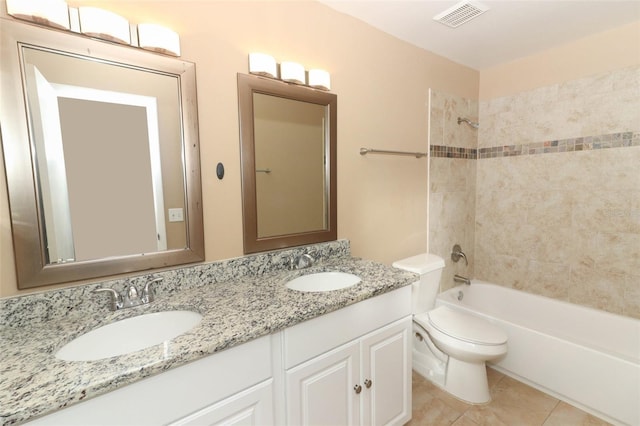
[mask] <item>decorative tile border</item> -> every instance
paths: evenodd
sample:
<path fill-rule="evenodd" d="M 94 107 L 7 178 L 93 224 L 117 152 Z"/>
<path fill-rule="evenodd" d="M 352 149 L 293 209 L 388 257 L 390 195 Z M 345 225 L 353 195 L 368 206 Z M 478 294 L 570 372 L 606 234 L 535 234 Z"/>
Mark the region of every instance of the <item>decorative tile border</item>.
<path fill-rule="evenodd" d="M 594 136 L 530 143 L 526 144 L 497 146 L 486 148 L 474 149 L 433 145 L 429 148 L 431 157 L 442 158 L 479 159 L 526 155 L 534 155 L 551 153 L 581 151 L 640 146 L 640 132 L 623 132 Z"/>
<path fill-rule="evenodd" d="M 477 159 L 477 149 L 444 146 L 442 145 L 430 145 L 430 157 L 445 158 L 472 159 Z"/>
<path fill-rule="evenodd" d="M 540 142 L 516 145 L 508 145 L 479 149 L 478 155 L 478 159 L 501 157 L 524 155 L 534 155 L 550 153 L 580 151 L 636 146 L 640 146 L 640 133 L 636 132 L 625 132 L 602 135 Z"/>

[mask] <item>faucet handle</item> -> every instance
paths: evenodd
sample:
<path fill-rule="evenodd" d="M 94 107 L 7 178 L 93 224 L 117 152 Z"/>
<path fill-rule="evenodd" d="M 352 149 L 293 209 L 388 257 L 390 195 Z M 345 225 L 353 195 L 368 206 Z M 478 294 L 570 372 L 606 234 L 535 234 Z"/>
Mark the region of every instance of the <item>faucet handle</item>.
<path fill-rule="evenodd" d="M 122 308 L 124 303 L 122 295 L 115 290 L 111 288 L 99 288 L 92 291 L 95 293 L 103 293 L 103 292 L 111 294 L 111 305 L 110 307 L 112 311 Z"/>
<path fill-rule="evenodd" d="M 305 258 L 309 264 L 309 266 L 313 266 L 315 263 L 316 259 L 313 253 L 308 252 L 303 255 L 303 258 Z"/>
<path fill-rule="evenodd" d="M 462 250 L 460 245 L 459 244 L 455 244 L 452 249 L 451 258 L 454 262 L 458 262 L 461 257 L 464 259 L 466 267 L 467 265 L 468 267 L 468 262 L 467 258 L 465 254 Z"/>
<path fill-rule="evenodd" d="M 147 282 L 144 287 L 141 298 L 142 298 L 143 302 L 148 303 L 154 301 L 155 296 L 155 292 L 151 285 L 161 281 L 164 279 L 160 277 Z"/>
<path fill-rule="evenodd" d="M 299 256 L 298 257 L 296 263 L 296 268 L 299 269 L 310 268 L 308 267 L 314 266 L 313 265 L 315 261 L 314 257 L 308 253 L 305 253 Z"/>

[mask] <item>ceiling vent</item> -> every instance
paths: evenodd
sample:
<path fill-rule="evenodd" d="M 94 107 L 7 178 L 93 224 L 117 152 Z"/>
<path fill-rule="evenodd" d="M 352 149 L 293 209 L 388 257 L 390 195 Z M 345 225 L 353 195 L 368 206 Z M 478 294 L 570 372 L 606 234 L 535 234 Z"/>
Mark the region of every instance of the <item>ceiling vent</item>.
<path fill-rule="evenodd" d="M 450 27 L 455 28 L 463 24 L 480 15 L 489 9 L 488 7 L 477 2 L 463 1 L 433 17 L 433 19 Z"/>

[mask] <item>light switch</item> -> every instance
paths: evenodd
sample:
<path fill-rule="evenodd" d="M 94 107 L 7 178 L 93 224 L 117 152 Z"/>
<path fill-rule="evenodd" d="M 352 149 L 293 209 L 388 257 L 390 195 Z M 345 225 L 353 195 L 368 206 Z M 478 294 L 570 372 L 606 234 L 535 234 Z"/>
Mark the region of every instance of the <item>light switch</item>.
<path fill-rule="evenodd" d="M 184 219 L 183 208 L 170 208 L 169 210 L 168 208 L 169 218 L 169 222 L 180 222 L 184 221 Z"/>

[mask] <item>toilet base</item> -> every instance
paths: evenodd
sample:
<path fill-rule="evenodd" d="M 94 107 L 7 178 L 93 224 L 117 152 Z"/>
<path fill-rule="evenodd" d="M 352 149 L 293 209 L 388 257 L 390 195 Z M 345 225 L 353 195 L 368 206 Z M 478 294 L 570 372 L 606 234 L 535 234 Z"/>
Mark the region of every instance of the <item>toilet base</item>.
<path fill-rule="evenodd" d="M 452 357 L 449 357 L 445 379 L 444 389 L 459 399 L 474 404 L 484 404 L 491 401 L 486 371 L 486 365 L 485 361 L 476 363 L 461 361 Z"/>
<path fill-rule="evenodd" d="M 445 384 L 446 364 L 436 359 L 433 355 L 419 351 L 413 348 L 412 369 L 421 376 L 437 385 L 439 388 L 444 388 Z"/>

